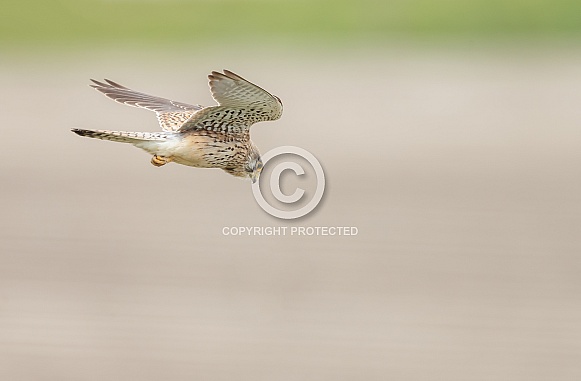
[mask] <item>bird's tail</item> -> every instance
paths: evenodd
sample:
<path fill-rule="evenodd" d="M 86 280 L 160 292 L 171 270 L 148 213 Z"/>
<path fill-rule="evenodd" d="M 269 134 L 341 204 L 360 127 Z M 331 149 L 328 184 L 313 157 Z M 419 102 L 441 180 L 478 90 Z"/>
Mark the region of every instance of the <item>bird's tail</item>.
<path fill-rule="evenodd" d="M 145 132 L 128 132 L 120 131 L 98 130 L 72 129 L 71 131 L 81 136 L 82 136 L 104 140 L 134 144 L 146 141 L 166 141 L 168 137 L 166 133 L 162 132 L 155 133 Z"/>

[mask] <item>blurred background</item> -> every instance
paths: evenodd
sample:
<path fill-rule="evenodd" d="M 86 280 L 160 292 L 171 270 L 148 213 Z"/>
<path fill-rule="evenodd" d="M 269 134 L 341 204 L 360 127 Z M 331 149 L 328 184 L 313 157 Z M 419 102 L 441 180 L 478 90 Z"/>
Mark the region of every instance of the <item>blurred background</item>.
<path fill-rule="evenodd" d="M 565 0 L 433 0 L 389 1 L 175 0 L 23 1 L 3 0 L 0 18 L 0 134 L 3 144 L 0 181 L 0 380 L 193 380 L 581 380 L 581 106 L 581 2 Z M 148 155 L 128 145 L 80 138 L 70 128 L 157 131 L 154 114 L 116 104 L 88 87 L 89 78 L 108 78 L 137 90 L 189 103 L 214 104 L 207 87 L 207 73 L 226 67 L 279 96 L 286 106 L 282 120 L 253 126 L 252 137 L 262 152 L 284 145 L 296 145 L 313 153 L 326 169 L 327 185 L 324 200 L 311 215 L 288 222 L 267 215 L 255 202 L 249 184 L 219 172 L 174 165 L 154 168 Z M 223 236 L 224 226 L 355 226 L 357 236 Z"/>

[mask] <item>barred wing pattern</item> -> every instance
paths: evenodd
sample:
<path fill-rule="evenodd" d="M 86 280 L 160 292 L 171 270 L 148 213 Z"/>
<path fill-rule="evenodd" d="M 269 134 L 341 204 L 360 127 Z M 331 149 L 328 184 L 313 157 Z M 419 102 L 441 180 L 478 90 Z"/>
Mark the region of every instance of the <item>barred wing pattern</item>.
<path fill-rule="evenodd" d="M 198 111 L 204 108 L 200 105 L 193 105 L 175 101 L 160 97 L 153 96 L 133 90 L 105 78 L 105 83 L 90 79 L 95 84 L 89 85 L 116 102 L 139 108 L 143 108 L 155 112 L 161 127 L 165 131 L 176 131 L 189 119 Z"/>
<path fill-rule="evenodd" d="M 234 73 L 224 69 L 224 73 L 213 72 L 208 76 L 211 91 L 214 99 L 218 102 L 219 106 L 210 106 L 196 113 L 179 128 L 179 132 L 202 130 L 227 133 L 246 133 L 255 122 L 278 120 L 282 114 L 282 104 L 280 99 Z"/>

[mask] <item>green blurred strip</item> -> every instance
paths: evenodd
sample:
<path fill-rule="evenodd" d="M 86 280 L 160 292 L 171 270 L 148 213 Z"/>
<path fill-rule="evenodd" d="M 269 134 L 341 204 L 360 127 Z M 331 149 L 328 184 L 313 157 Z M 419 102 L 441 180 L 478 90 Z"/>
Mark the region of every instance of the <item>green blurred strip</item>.
<path fill-rule="evenodd" d="M 365 0 L 355 1 L 333 0 L 292 1 L 276 0 L 234 1 L 230 0 L 172 1 L 103 0 L 99 1 L 75 0 L 46 1 L 40 0 L 25 1 L 3 0 L 0 9 L 0 44 L 22 44 L 71 43 L 89 41 L 104 43 L 117 42 L 152 42 L 199 43 L 203 41 L 286 38 L 308 39 L 317 38 L 345 38 L 380 39 L 384 37 L 419 37 L 468 35 L 500 37 L 514 35 L 532 35 L 579 36 L 581 31 L 581 1 L 563 0 L 403 0 L 383 1 Z"/>

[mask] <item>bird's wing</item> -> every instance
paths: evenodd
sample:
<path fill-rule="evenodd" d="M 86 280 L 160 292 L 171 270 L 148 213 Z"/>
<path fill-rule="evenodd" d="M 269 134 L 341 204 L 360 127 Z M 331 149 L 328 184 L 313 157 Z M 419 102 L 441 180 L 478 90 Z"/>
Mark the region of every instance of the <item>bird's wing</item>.
<path fill-rule="evenodd" d="M 166 131 L 175 131 L 198 111 L 204 108 L 203 106 L 190 104 L 174 101 L 164 98 L 153 96 L 130 89 L 112 81 L 105 79 L 105 83 L 90 79 L 94 83 L 90 86 L 117 102 L 125 104 L 130 106 L 142 108 L 156 112 L 161 128 Z"/>
<path fill-rule="evenodd" d="M 270 118 L 265 120 L 274 120 L 279 118 L 282 113 L 282 105 L 280 100 L 265 90 L 250 82 L 238 75 L 225 69 L 223 73 L 213 71 L 208 77 L 209 83 L 213 98 L 222 106 L 227 106 L 237 108 L 247 108 L 262 116 Z"/>
<path fill-rule="evenodd" d="M 225 69 L 223 73 L 213 71 L 208 77 L 213 98 L 218 102 L 219 106 L 208 107 L 196 113 L 185 123 L 180 127 L 179 131 L 184 132 L 194 130 L 211 130 L 221 132 L 243 132 L 256 122 L 276 120 L 282 115 L 282 104 L 280 99 L 236 74 Z"/>

